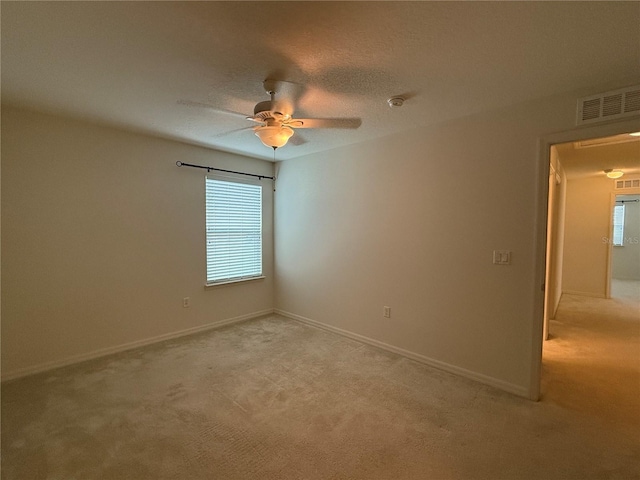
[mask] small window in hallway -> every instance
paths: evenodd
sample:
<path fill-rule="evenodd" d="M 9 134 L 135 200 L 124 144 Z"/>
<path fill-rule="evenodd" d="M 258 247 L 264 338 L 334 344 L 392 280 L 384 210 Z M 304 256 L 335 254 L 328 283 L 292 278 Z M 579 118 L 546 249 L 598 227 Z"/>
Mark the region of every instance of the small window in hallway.
<path fill-rule="evenodd" d="M 613 219 L 613 246 L 623 246 L 624 231 L 625 208 L 624 204 L 614 206 Z"/>

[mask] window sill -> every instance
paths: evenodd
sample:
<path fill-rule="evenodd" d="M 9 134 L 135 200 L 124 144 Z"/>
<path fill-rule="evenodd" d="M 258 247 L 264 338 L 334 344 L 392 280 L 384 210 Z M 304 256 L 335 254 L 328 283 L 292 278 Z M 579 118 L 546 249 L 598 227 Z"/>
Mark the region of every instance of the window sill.
<path fill-rule="evenodd" d="M 250 282 L 258 280 L 262 280 L 266 278 L 265 276 L 260 276 L 256 277 L 252 277 L 232 280 L 217 283 L 205 284 L 204 288 L 207 289 L 231 285 L 241 283 Z"/>

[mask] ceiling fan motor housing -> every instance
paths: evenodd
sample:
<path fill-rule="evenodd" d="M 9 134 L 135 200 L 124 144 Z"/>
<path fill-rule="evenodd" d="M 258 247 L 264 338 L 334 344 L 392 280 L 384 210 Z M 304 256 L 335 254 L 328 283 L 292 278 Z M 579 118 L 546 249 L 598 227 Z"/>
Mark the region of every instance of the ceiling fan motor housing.
<path fill-rule="evenodd" d="M 255 105 L 254 110 L 254 119 L 258 119 L 264 121 L 270 118 L 280 120 L 284 118 L 285 114 L 277 110 L 277 103 L 270 101 L 262 101 Z"/>

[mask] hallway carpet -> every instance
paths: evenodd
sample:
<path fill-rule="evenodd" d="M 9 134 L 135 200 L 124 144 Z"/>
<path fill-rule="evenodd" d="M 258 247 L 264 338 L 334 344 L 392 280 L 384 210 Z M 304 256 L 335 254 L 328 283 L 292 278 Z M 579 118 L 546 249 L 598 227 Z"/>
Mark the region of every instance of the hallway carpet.
<path fill-rule="evenodd" d="M 568 346 L 569 335 L 581 329 L 578 319 L 554 322 L 554 344 L 546 363 L 545 399 L 536 403 L 434 369 L 405 358 L 282 317 L 271 316 L 2 384 L 2 480 L 57 479 L 63 480 L 256 479 L 419 479 L 423 480 L 468 479 L 640 479 L 637 399 L 640 392 L 636 365 L 600 364 L 584 350 Z M 577 368 L 596 372 L 582 375 L 584 381 L 605 383 L 585 386 L 572 377 Z M 559 318 L 575 307 L 584 316 L 580 300 L 568 299 Z M 625 325 L 626 332 L 638 348 L 637 325 Z M 576 366 L 589 357 L 587 366 Z M 593 403 L 582 399 L 593 395 Z"/>
<path fill-rule="evenodd" d="M 555 319 L 550 322 L 550 340 L 544 343 L 542 396 L 544 401 L 556 404 L 589 417 L 607 419 L 611 426 L 626 431 L 640 443 L 640 282 L 613 280 L 612 293 L 616 298 L 607 299 L 564 294 Z"/>

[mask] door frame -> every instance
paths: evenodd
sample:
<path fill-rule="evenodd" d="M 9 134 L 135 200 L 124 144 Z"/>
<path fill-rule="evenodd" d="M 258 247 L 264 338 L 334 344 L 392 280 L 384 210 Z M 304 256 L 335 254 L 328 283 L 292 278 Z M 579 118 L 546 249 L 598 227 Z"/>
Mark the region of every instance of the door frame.
<path fill-rule="evenodd" d="M 544 308 L 545 294 L 543 287 L 546 276 L 546 249 L 549 193 L 550 151 L 552 145 L 609 136 L 637 131 L 640 131 L 640 117 L 595 125 L 577 127 L 571 130 L 554 133 L 540 137 L 538 141 L 539 151 L 537 161 L 538 180 L 536 190 L 535 215 L 535 233 L 534 248 L 535 262 L 534 285 L 534 311 L 532 339 L 529 399 L 536 401 L 540 400 L 541 386 L 542 356 L 544 321 Z"/>

